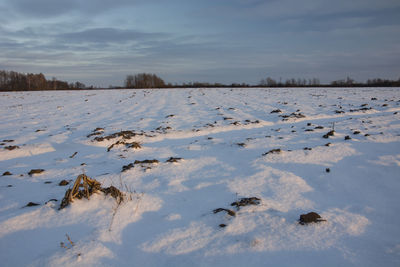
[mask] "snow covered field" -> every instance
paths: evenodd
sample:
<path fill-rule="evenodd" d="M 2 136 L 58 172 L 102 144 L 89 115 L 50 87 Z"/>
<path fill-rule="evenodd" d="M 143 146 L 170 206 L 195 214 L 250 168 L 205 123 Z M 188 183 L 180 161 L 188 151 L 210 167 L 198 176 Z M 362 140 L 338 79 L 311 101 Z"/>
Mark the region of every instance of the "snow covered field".
<path fill-rule="evenodd" d="M 72 92 L 0 92 L 0 173 L 0 215 L 0 266 L 320 266 L 400 266 L 400 92 L 399 88 L 339 89 L 190 89 L 82 91 Z M 126 194 L 126 200 L 120 205 L 110 196 L 99 193 L 88 199 L 76 200 L 66 208 L 58 210 L 62 198 L 77 176 L 83 173 L 101 182 L 103 186 L 114 185 Z M 298 222 L 300 214 L 316 211 L 325 221 L 303 225 Z M 249 197 L 261 198 L 260 204 L 235 208 L 230 203 Z M 213 213 L 219 207 L 236 212 L 234 217 L 224 211 Z M 27 174 L 33 169 L 43 169 L 41 174 Z M 159 163 L 136 163 L 155 158 Z M 59 186 L 61 180 L 72 181 L 68 186 Z M 129 147 L 132 142 L 140 143 L 141 148 Z M 335 135 L 322 137 L 333 129 Z M 30 201 L 40 205 L 26 206 Z M 172 157 L 177 162 L 166 162 Z"/>

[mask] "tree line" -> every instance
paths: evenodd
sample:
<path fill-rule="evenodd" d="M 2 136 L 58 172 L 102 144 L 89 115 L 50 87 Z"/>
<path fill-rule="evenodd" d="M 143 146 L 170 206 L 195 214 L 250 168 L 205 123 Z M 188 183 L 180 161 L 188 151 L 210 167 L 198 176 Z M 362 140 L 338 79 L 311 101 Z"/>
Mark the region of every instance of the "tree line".
<path fill-rule="evenodd" d="M 140 73 L 142 74 L 131 75 L 127 75 L 124 83 L 124 87 L 113 87 L 116 88 L 191 88 L 221 88 L 225 87 L 232 88 L 259 87 L 400 87 L 400 79 L 396 80 L 391 80 L 378 78 L 372 79 L 368 79 L 365 83 L 361 82 L 357 82 L 353 79 L 349 77 L 344 79 L 336 80 L 326 84 L 321 83 L 318 78 L 304 79 L 306 78 L 292 78 L 282 81 L 282 79 L 276 80 L 270 77 L 261 80 L 258 84 L 252 85 L 245 83 L 239 83 L 225 84 L 219 83 L 197 82 L 193 82 L 178 84 L 165 83 L 163 79 L 154 74 Z"/>
<path fill-rule="evenodd" d="M 141 74 L 131 75 L 127 75 L 126 79 L 125 80 L 125 88 L 165 88 L 167 87 L 165 83 L 161 78 L 154 74 L 140 73 Z"/>
<path fill-rule="evenodd" d="M 155 74 L 145 73 L 134 74 L 127 75 L 122 86 L 110 86 L 109 89 L 142 88 L 214 88 L 218 87 L 221 88 L 225 87 L 232 88 L 261 87 L 400 87 L 400 79 L 396 80 L 382 79 L 381 78 L 369 79 L 365 82 L 358 82 L 349 77 L 342 79 L 333 81 L 327 84 L 322 84 L 318 78 L 305 79 L 303 78 L 292 78 L 284 80 L 280 79 L 276 80 L 270 77 L 263 79 L 257 84 L 252 85 L 245 83 L 235 83 L 229 84 L 201 82 L 191 82 L 179 84 L 175 84 L 167 83 L 161 78 Z M 51 80 L 47 80 L 44 74 L 21 73 L 13 71 L 0 70 L 0 90 L 5 91 L 22 91 L 45 90 L 67 90 L 94 89 L 93 86 L 88 87 L 84 84 L 80 82 L 70 83 L 52 78 Z"/>
<path fill-rule="evenodd" d="M 270 77 L 265 78 L 267 79 L 263 79 L 259 82 L 258 86 L 263 87 L 400 87 L 400 77 L 398 80 L 380 79 L 382 78 L 369 79 L 365 82 L 358 82 L 353 79 L 349 77 L 345 78 L 346 79 L 335 80 L 329 83 L 325 84 L 320 83 L 320 80 L 316 78 L 308 79 L 303 79 L 299 78 L 297 79 L 293 78 L 282 81 L 281 79 L 277 81 Z"/>
<path fill-rule="evenodd" d="M 86 88 L 85 84 L 80 82 L 70 83 L 63 81 L 58 80 L 55 78 L 50 79 L 52 80 L 47 80 L 44 74 L 21 73 L 13 71 L 0 70 L 0 90 L 7 91 L 24 91 L 47 90 L 63 90 L 82 89 Z"/>
<path fill-rule="evenodd" d="M 143 73 L 133 75 L 127 75 L 123 87 L 118 87 L 110 86 L 110 88 L 116 88 L 120 89 L 127 88 L 198 88 L 233 87 L 250 87 L 251 85 L 244 83 L 240 84 L 236 83 L 226 85 L 226 84 L 219 83 L 197 82 L 191 82 L 179 84 L 166 83 L 163 79 L 159 77 L 155 74 Z"/>

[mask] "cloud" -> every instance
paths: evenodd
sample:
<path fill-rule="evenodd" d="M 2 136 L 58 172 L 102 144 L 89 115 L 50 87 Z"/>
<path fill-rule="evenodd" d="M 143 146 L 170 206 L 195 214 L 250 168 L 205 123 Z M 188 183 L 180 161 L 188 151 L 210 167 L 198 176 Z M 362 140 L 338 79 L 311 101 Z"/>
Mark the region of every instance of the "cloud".
<path fill-rule="evenodd" d="M 72 0 L 70 1 L 65 1 L 43 0 L 37 0 L 33 1 L 29 0 L 12 0 L 14 1 L 9 1 L 9 5 L 14 8 L 15 11 L 29 16 L 46 16 L 44 17 L 52 16 L 56 16 L 70 12 L 78 7 L 77 2 Z"/>
<path fill-rule="evenodd" d="M 338 0 L 334 1 L 328 0 L 304 0 L 300 1 L 296 0 L 285 0 L 259 1 L 253 0 L 249 1 L 237 0 L 238 3 L 242 4 L 245 8 L 244 12 L 247 14 L 252 14 L 253 16 L 257 16 L 273 18 L 280 17 L 297 17 L 305 15 L 312 15 L 310 16 L 344 13 L 374 11 L 385 9 L 400 8 L 400 2 L 396 0 L 387 0 L 383 1 L 369 0 L 354 0 L 350 1 L 346 0 Z"/>
<path fill-rule="evenodd" d="M 144 32 L 133 30 L 129 30 L 113 28 L 94 28 L 82 31 L 76 32 L 63 33 L 55 37 L 57 38 L 70 43 L 80 42 L 93 43 L 123 43 L 133 41 L 139 41 L 158 40 L 164 38 L 166 38 L 170 35 L 163 33 L 152 33 Z"/>
<path fill-rule="evenodd" d="M 311 0 L 298 1 L 292 0 L 206 0 L 202 1 L 188 0 L 184 2 L 176 0 L 167 1 L 157 0 L 89 0 L 85 1 L 77 0 L 62 1 L 50 0 L 2 0 L 0 4 L 0 68 L 26 72 L 42 72 L 48 75 L 82 81 L 89 84 L 119 84 L 127 73 L 144 72 L 153 72 L 172 82 L 198 81 L 223 82 L 244 82 L 255 83 L 268 76 L 276 78 L 318 77 L 324 82 L 349 76 L 359 80 L 374 76 L 384 76 L 397 79 L 399 68 L 399 48 L 400 2 L 391 0 L 384 1 L 366 0 L 343 1 Z"/>
<path fill-rule="evenodd" d="M 110 11 L 117 8 L 135 6 L 135 5 L 153 3 L 162 0 L 117 0 L 119 1 L 111 0 L 88 0 L 84 1 L 78 0 L 68 0 L 64 1 L 54 0 L 8 0 L 8 5 L 12 7 L 14 11 L 26 16 L 37 17 L 53 17 L 74 12 L 85 14 L 96 14 Z"/>

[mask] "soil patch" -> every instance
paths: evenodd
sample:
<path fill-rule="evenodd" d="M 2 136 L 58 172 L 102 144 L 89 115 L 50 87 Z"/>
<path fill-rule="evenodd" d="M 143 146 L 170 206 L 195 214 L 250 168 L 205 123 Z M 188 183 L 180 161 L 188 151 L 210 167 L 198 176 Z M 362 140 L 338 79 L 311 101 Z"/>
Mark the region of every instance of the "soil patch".
<path fill-rule="evenodd" d="M 122 168 L 122 172 L 124 172 L 134 167 L 134 165 L 135 164 L 131 163 L 127 165 L 124 165 Z"/>
<path fill-rule="evenodd" d="M 236 206 L 236 207 L 239 211 L 240 207 L 251 205 L 259 205 L 261 203 L 261 199 L 256 197 L 251 197 L 249 198 L 242 198 L 238 201 L 231 203 L 231 206 Z"/>
<path fill-rule="evenodd" d="M 143 135 L 143 133 L 139 133 L 129 130 L 126 130 L 118 132 L 105 136 L 99 136 L 94 138 L 93 141 L 96 141 L 101 142 L 101 141 L 114 139 L 120 137 L 121 137 L 128 140 L 138 135 Z"/>
<path fill-rule="evenodd" d="M 32 176 L 34 174 L 39 174 L 44 172 L 46 170 L 42 169 L 31 169 L 28 174 L 28 175 Z"/>
<path fill-rule="evenodd" d="M 182 158 L 176 157 L 177 158 L 173 157 L 171 157 L 165 161 L 171 163 L 176 163 L 182 160 Z"/>
<path fill-rule="evenodd" d="M 65 186 L 69 184 L 70 182 L 66 180 L 62 180 L 61 182 L 60 180 L 59 186 Z"/>
<path fill-rule="evenodd" d="M 10 151 L 15 149 L 19 149 L 20 147 L 16 145 L 11 145 L 13 146 L 7 146 L 3 148 Z"/>
<path fill-rule="evenodd" d="M 36 206 L 40 205 L 40 204 L 32 202 L 30 202 L 24 207 L 29 207 Z"/>
<path fill-rule="evenodd" d="M 137 160 L 136 159 L 134 163 L 131 163 L 122 167 L 122 172 L 124 172 L 134 167 L 136 166 L 134 165 L 140 165 L 142 167 L 147 169 L 151 169 L 150 165 L 159 163 L 159 161 L 155 159 L 151 160 L 143 160 L 141 161 Z"/>
<path fill-rule="evenodd" d="M 283 121 L 288 120 L 292 118 L 294 119 L 299 118 L 305 118 L 306 116 L 301 113 L 296 113 L 294 112 L 288 115 L 280 115 L 278 116 L 284 118 L 282 119 Z"/>
<path fill-rule="evenodd" d="M 104 133 L 104 129 L 102 128 L 96 128 L 91 134 L 87 135 L 87 138 L 89 138 L 93 136 L 100 135 Z"/>
<path fill-rule="evenodd" d="M 263 156 L 270 154 L 278 154 L 282 152 L 282 150 L 280 149 L 273 149 L 263 154 Z"/>
<path fill-rule="evenodd" d="M 214 214 L 224 211 L 227 212 L 228 215 L 232 216 L 236 216 L 236 213 L 233 211 L 228 209 L 222 208 L 218 208 L 214 210 L 213 211 Z"/>
<path fill-rule="evenodd" d="M 302 225 L 308 224 L 311 223 L 317 223 L 323 221 L 327 221 L 323 219 L 322 219 L 320 215 L 314 212 L 310 212 L 310 213 L 300 215 L 299 223 Z"/>
<path fill-rule="evenodd" d="M 159 163 L 159 161 L 155 159 L 151 160 L 142 160 L 144 161 L 135 160 L 134 164 L 154 164 Z"/>
<path fill-rule="evenodd" d="M 123 141 L 125 140 L 122 140 L 118 141 L 107 148 L 107 152 L 109 152 L 114 146 L 121 145 L 125 145 L 126 148 L 129 148 L 140 149 L 141 147 L 140 143 L 136 142 L 132 142 L 130 143 Z"/>
<path fill-rule="evenodd" d="M 335 131 L 333 130 L 330 131 L 324 135 L 323 134 L 323 138 L 327 139 L 328 138 L 331 136 L 334 136 Z"/>

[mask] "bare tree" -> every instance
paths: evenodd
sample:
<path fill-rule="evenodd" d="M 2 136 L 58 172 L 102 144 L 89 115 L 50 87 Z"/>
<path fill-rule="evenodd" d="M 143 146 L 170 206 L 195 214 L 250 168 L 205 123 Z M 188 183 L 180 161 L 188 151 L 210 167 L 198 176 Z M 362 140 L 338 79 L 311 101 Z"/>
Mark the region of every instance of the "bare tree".
<path fill-rule="evenodd" d="M 154 74 L 140 73 L 141 74 L 131 75 L 127 75 L 126 79 L 125 80 L 125 87 L 128 88 L 164 88 L 166 87 L 165 83 L 161 78 Z"/>

